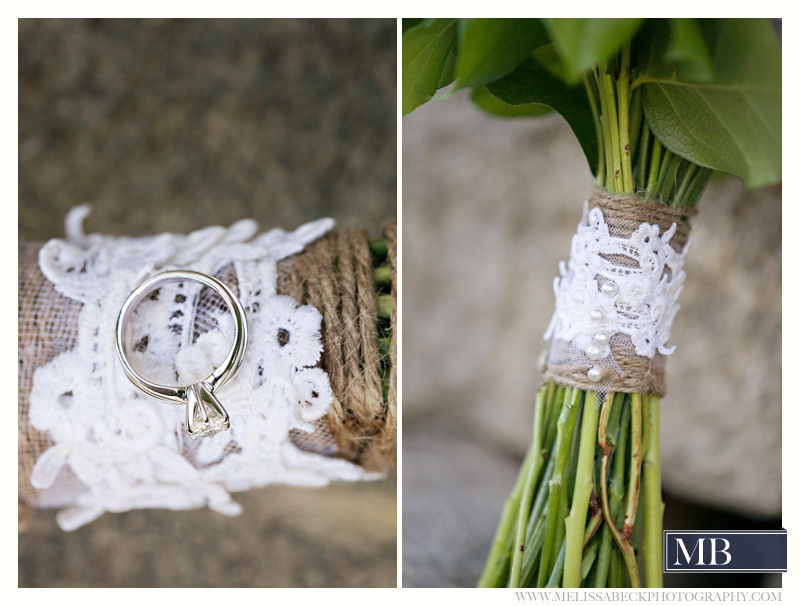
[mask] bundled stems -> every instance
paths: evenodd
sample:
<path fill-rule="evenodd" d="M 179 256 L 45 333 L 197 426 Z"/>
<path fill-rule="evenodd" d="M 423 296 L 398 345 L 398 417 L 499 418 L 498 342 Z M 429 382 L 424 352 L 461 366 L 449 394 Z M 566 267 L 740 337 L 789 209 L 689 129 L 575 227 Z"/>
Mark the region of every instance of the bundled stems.
<path fill-rule="evenodd" d="M 644 464 L 644 522 L 645 526 L 644 549 L 644 561 L 645 577 L 649 586 L 654 587 L 659 587 L 663 585 L 663 554 L 661 540 L 664 506 L 661 496 L 660 445 L 660 429 L 659 425 L 660 411 L 660 398 L 656 395 L 645 395 L 644 400 L 644 413 L 645 425 L 648 429 L 647 448 Z"/>
<path fill-rule="evenodd" d="M 525 548 L 527 534 L 528 516 L 533 498 L 534 486 L 542 465 L 542 454 L 541 450 L 542 436 L 542 419 L 544 412 L 543 394 L 541 390 L 537 402 L 536 420 L 534 424 L 534 437 L 531 449 L 532 453 L 529 473 L 523 488 L 517 519 L 517 530 L 516 539 L 513 551 L 513 559 L 511 573 L 511 587 L 518 587 L 522 566 L 522 560 Z"/>
<path fill-rule="evenodd" d="M 580 390 L 573 388 L 567 388 L 568 392 L 565 403 L 558 421 L 555 451 L 556 455 L 556 462 L 553 475 L 549 482 L 549 496 L 547 506 L 548 515 L 539 571 L 538 586 L 545 586 L 552 572 L 551 565 L 557 558 L 563 532 L 563 516 L 551 515 L 564 507 L 566 493 L 564 486 L 566 479 L 566 470 L 571 441 L 579 407 L 578 402 L 582 394 Z"/>
<path fill-rule="evenodd" d="M 565 566 L 563 580 L 563 587 L 579 587 L 581 580 L 581 566 L 583 549 L 585 544 L 586 515 L 593 486 L 595 445 L 597 432 L 598 416 L 598 408 L 596 404 L 596 393 L 590 392 L 585 395 L 585 399 L 582 423 L 580 447 L 570 515 L 566 518 L 566 537 Z"/>
<path fill-rule="evenodd" d="M 664 507 L 661 497 L 660 449 L 660 398 L 653 394 L 597 393 L 547 382 L 537 396 L 532 443 L 513 491 L 506 504 L 480 586 L 599 587 L 641 587 L 638 556 L 643 558 L 644 582 L 647 587 L 662 587 L 662 524 Z M 622 193 L 680 208 L 694 208 L 708 181 L 711 170 L 696 165 L 668 150 L 649 128 L 633 64 L 631 46 L 627 44 L 613 61 L 596 66 L 583 80 L 598 133 L 597 184 L 614 193 Z M 642 496 L 642 514 L 636 518 Z"/>

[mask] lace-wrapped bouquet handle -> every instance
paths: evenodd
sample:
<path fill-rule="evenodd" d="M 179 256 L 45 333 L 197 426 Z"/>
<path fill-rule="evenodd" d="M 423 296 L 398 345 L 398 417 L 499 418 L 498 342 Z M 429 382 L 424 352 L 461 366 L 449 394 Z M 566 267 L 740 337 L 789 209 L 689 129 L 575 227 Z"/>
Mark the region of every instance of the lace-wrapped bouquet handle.
<path fill-rule="evenodd" d="M 546 335 L 551 344 L 542 369 L 545 381 L 537 397 L 532 443 L 500 521 L 480 585 L 502 587 L 660 587 L 662 583 L 662 515 L 659 430 L 660 400 L 666 389 L 664 361 L 675 349 L 669 338 L 684 280 L 683 259 L 689 248 L 690 219 L 713 170 L 735 173 L 750 187 L 777 183 L 781 177 L 781 47 L 772 23 L 765 19 L 415 19 L 403 20 L 404 114 L 427 102 L 442 86 L 473 87 L 473 101 L 487 112 L 505 117 L 538 116 L 555 109 L 570 123 L 596 179 L 569 253 L 554 282 L 556 309 Z"/>
<path fill-rule="evenodd" d="M 290 232 L 276 229 L 260 234 L 254 221 L 241 221 L 228 228 L 211 227 L 186 235 L 166 234 L 145 238 L 118 238 L 82 233 L 81 222 L 88 209 L 82 206 L 69 213 L 66 240 L 19 243 L 19 492 L 22 506 L 63 507 L 56 518 L 63 529 L 72 530 L 105 513 L 145 507 L 184 509 L 205 506 L 233 516 L 241 509 L 229 493 L 274 483 L 320 486 L 334 479 L 356 480 L 382 477 L 393 470 L 396 447 L 396 367 L 395 363 L 396 227 L 387 223 L 382 239 L 370 242 L 362 229 L 333 233 L 331 219 L 315 221 Z M 230 430 L 194 442 L 186 433 L 185 408 L 166 404 L 139 392 L 129 380 L 114 351 L 115 317 L 132 290 L 149 276 L 178 269 L 210 276 L 210 284 L 221 283 L 240 305 L 248 326 L 247 353 L 225 387 L 225 407 L 233 422 Z M 225 299 L 214 289 L 187 279 L 160 283 L 131 305 L 125 332 L 126 352 L 134 371 L 157 385 L 193 385 L 214 370 L 230 352 L 236 327 Z"/>

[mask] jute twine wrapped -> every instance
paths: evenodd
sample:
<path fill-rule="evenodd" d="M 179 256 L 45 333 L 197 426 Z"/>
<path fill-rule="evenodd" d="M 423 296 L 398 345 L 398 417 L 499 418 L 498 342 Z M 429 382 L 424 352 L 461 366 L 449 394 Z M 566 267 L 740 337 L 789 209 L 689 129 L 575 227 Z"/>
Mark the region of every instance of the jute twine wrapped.
<path fill-rule="evenodd" d="M 615 194 L 595 188 L 588 199 L 588 209 L 600 208 L 609 227 L 610 234 L 615 237 L 628 238 L 644 222 L 660 226 L 662 234 L 676 224 L 676 232 L 670 241 L 671 246 L 678 252 L 682 252 L 688 241 L 691 229 L 690 220 L 698 212 L 694 209 L 676 208 L 634 196 Z M 632 341 L 628 335 L 617 333 L 609 340 L 613 359 L 622 372 L 614 372 L 613 368 L 605 367 L 601 382 L 607 392 L 666 394 L 665 361 L 663 354 L 657 353 L 652 359 L 636 355 Z M 575 387 L 587 391 L 596 391 L 599 385 L 588 379 L 587 372 L 594 364 L 553 363 L 564 356 L 564 352 L 553 351 L 560 346 L 555 342 L 551 348 L 550 358 L 543 370 L 544 379 L 552 381 L 559 385 Z M 605 258 L 619 266 L 638 267 L 637 261 L 625 255 L 613 255 Z"/>
<path fill-rule="evenodd" d="M 367 469 L 385 469 L 394 465 L 396 448 L 397 410 L 396 404 L 397 384 L 396 333 L 397 281 L 396 224 L 392 222 L 384 226 L 391 272 L 393 310 L 391 319 L 392 337 L 390 352 L 391 366 L 387 402 L 382 398 L 381 359 L 377 338 L 377 297 L 373 281 L 372 260 L 366 233 L 350 227 L 339 234 L 329 234 L 311 244 L 302 252 L 280 266 L 282 277 L 279 281 L 279 289 L 302 303 L 312 305 L 323 313 L 323 367 L 328 372 L 335 397 L 327 420 L 338 445 L 337 455 L 356 461 Z"/>
<path fill-rule="evenodd" d="M 377 295 L 373 281 L 372 258 L 366 232 L 350 228 L 340 234 L 330 233 L 300 253 L 280 262 L 278 293 L 291 295 L 302 303 L 313 305 L 323 314 L 323 341 L 325 349 L 322 366 L 329 374 L 335 398 L 328 416 L 317 422 L 315 434 L 292 432 L 291 439 L 298 447 L 328 455 L 346 458 L 370 470 L 393 472 L 396 455 L 396 308 L 397 284 L 396 224 L 392 222 L 384 226 L 391 272 L 391 293 L 394 307 L 389 328 L 392 335 L 388 397 L 384 400 L 380 370 L 383 360 L 378 347 Z M 35 370 L 75 345 L 81 304 L 59 294 L 39 270 L 38 255 L 43 243 L 20 241 L 18 248 L 18 338 L 19 360 L 18 389 L 18 486 L 20 501 L 20 531 L 29 519 L 24 503 L 39 507 L 41 493 L 32 487 L 29 480 L 34 463 L 52 443 L 48 436 L 31 427 L 28 417 L 29 398 Z M 66 505 L 82 485 L 68 473 L 49 489 L 48 506 Z M 59 495 L 63 495 L 64 502 L 59 504 Z"/>

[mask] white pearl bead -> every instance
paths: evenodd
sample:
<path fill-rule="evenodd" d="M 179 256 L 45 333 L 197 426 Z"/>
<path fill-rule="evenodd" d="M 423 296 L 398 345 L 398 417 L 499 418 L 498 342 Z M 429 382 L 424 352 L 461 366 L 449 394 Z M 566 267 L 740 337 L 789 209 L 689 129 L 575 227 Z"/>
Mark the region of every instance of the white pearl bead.
<path fill-rule="evenodd" d="M 603 358 L 603 351 L 599 347 L 592 345 L 587 348 L 586 351 L 587 356 L 593 361 L 597 361 Z"/>
<path fill-rule="evenodd" d="M 598 309 L 594 309 L 590 314 L 590 316 L 591 320 L 595 321 L 599 321 L 604 320 L 605 316 L 602 310 Z"/>
<path fill-rule="evenodd" d="M 594 339 L 595 343 L 602 347 L 608 346 L 610 339 L 608 334 L 604 332 L 599 332 L 595 334 Z"/>
<path fill-rule="evenodd" d="M 599 382 L 602 376 L 602 372 L 598 366 L 594 366 L 594 367 L 590 369 L 587 373 L 589 380 L 595 383 Z"/>
<path fill-rule="evenodd" d="M 603 283 L 601 287 L 601 291 L 605 296 L 610 297 L 616 295 L 618 291 L 618 287 L 615 283 L 611 281 L 606 281 L 608 282 Z"/>

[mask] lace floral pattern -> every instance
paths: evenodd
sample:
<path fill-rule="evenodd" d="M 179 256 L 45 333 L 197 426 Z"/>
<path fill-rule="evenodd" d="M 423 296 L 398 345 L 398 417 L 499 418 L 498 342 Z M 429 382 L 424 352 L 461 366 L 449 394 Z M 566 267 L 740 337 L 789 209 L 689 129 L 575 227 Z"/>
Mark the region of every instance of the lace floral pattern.
<path fill-rule="evenodd" d="M 679 253 L 670 244 L 676 225 L 660 235 L 660 226 L 642 223 L 629 238 L 612 237 L 601 210 L 593 207 L 583 218 L 572 241 L 569 264 L 560 263 L 560 277 L 555 278 L 556 309 L 544 338 L 569 342 L 595 361 L 611 355 L 609 343 L 614 335 L 621 333 L 629 336 L 637 356 L 652 358 L 658 353 L 669 356 L 675 349 L 667 345 L 672 324 L 680 307 L 677 302 L 685 279 L 683 264 L 688 245 Z"/>
<path fill-rule="evenodd" d="M 350 462 L 301 451 L 288 439 L 291 429 L 313 432 L 312 422 L 326 414 L 334 398 L 326 372 L 316 366 L 322 353 L 320 312 L 276 293 L 277 261 L 297 252 L 333 227 L 330 218 L 312 222 L 290 233 L 277 229 L 258 235 L 256 222 L 243 220 L 228 228 L 212 227 L 185 235 L 167 234 L 146 238 L 119 238 L 82 234 L 81 223 L 88 209 L 80 206 L 68 215 L 68 240 L 51 240 L 40 251 L 40 269 L 63 295 L 82 302 L 76 345 L 36 371 L 30 396 L 30 423 L 48 434 L 55 444 L 38 458 L 31 477 L 32 486 L 43 490 L 69 470 L 86 487 L 70 507 L 59 512 L 57 520 L 65 531 L 87 524 L 106 511 L 116 512 L 139 508 L 187 509 L 205 506 L 232 516 L 241 511 L 229 492 L 277 483 L 320 486 L 333 479 L 356 480 L 372 477 Z M 231 429 L 193 444 L 182 429 L 186 409 L 146 397 L 129 382 L 115 356 L 113 334 L 116 317 L 124 300 L 137 284 L 155 273 L 180 267 L 214 275 L 232 265 L 241 301 L 246 310 L 250 331 L 249 350 L 237 375 L 218 392 L 231 417 Z M 134 315 L 128 347 L 132 364 L 148 379 L 172 385 L 187 385 L 207 374 L 226 355 L 233 337 L 233 324 L 227 309 L 212 306 L 204 310 L 204 330 L 198 332 L 195 312 L 199 294 L 189 283 L 160 289 L 140 304 Z"/>

